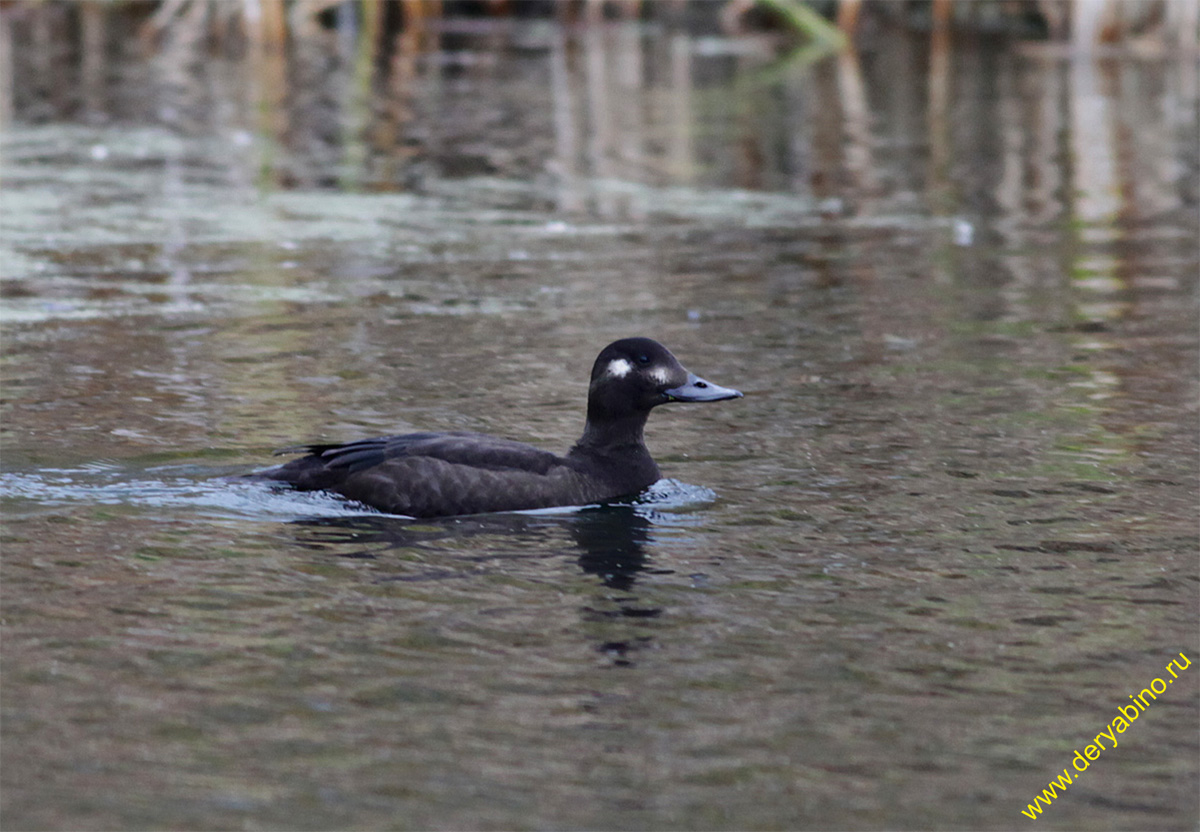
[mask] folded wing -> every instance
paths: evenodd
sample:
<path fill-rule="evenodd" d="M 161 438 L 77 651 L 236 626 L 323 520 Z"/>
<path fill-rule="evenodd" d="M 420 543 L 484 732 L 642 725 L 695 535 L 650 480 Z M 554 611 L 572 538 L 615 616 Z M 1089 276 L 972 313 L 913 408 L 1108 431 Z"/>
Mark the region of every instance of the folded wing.
<path fill-rule="evenodd" d="M 329 490 L 390 513 L 429 517 L 488 511 L 502 511 L 586 503 L 620 495 L 610 494 L 561 457 L 527 444 L 475 433 L 459 432 L 451 433 L 419 433 L 381 437 L 340 444 L 315 444 L 286 449 L 280 453 L 299 452 L 306 455 L 259 475 L 304 490 Z"/>

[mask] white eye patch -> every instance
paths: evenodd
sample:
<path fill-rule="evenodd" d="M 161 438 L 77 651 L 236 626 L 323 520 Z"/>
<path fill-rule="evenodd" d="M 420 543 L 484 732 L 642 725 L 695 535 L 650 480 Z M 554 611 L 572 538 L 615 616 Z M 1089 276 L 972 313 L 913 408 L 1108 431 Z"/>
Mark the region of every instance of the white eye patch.
<path fill-rule="evenodd" d="M 666 368 L 659 366 L 650 371 L 650 375 L 657 381 L 662 384 L 668 383 L 669 379 L 669 374 Z"/>
<path fill-rule="evenodd" d="M 625 377 L 633 368 L 631 363 L 624 359 L 614 359 L 609 364 L 606 371 L 606 375 L 617 377 Z"/>

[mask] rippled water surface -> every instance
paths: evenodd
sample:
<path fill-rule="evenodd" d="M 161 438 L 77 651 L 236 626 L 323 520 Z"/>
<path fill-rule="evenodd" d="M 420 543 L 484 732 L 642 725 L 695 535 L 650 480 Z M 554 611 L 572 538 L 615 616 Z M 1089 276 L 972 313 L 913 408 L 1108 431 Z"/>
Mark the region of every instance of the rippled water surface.
<path fill-rule="evenodd" d="M 855 59 L 780 63 L 763 43 L 613 23 L 583 32 L 538 22 L 444 35 L 409 66 L 396 57 L 368 85 L 341 40 L 300 43 L 275 73 L 246 55 L 207 55 L 185 40 L 108 50 L 96 84 L 68 84 L 79 56 L 45 51 L 25 6 L 4 23 L 17 79 L 3 136 L 3 471 L 3 818 L 6 828 L 579 829 L 1024 828 L 1023 809 L 1156 677 L 1171 684 L 1035 821 L 1040 828 L 1194 829 L 1198 819 L 1198 615 L 1197 96 L 1194 61 L 1147 57 L 1073 61 L 1016 44 L 965 42 L 930 60 L 922 39 L 886 38 Z M 691 370 L 747 393 L 743 400 L 656 410 L 646 434 L 667 480 L 625 505 L 415 523 L 237 480 L 283 445 L 420 429 L 480 430 L 564 451 L 581 430 L 588 369 L 601 346 L 633 333 L 663 340 Z M 1193 664 L 1172 679 L 1163 668 L 1182 652 Z"/>

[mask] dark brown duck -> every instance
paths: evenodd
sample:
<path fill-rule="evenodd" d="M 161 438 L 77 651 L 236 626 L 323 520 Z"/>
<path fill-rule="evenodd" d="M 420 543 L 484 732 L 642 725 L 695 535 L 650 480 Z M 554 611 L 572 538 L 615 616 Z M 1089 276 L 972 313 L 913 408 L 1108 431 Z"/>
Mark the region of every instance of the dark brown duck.
<path fill-rule="evenodd" d="M 340 444 L 315 444 L 286 449 L 280 453 L 306 453 L 300 458 L 251 476 L 287 484 L 298 490 L 326 490 L 385 512 L 423 518 L 589 504 L 636 494 L 660 479 L 659 470 L 644 443 L 643 428 L 652 408 L 668 402 L 707 402 L 741 397 L 743 393 L 708 382 L 687 371 L 665 347 L 649 338 L 628 338 L 611 343 L 598 356 L 592 369 L 584 434 L 564 457 L 523 443 L 476 433 L 461 432 L 401 434 Z"/>

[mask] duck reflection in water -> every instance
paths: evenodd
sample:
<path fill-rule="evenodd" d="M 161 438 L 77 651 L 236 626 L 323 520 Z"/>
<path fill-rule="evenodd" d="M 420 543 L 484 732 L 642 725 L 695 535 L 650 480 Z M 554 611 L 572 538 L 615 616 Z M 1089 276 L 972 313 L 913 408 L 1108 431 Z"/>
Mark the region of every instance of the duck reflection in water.
<path fill-rule="evenodd" d="M 478 577 L 478 571 L 464 567 L 468 563 L 569 556 L 576 558 L 582 573 L 598 577 L 601 586 L 618 594 L 588 598 L 581 610 L 583 618 L 594 622 L 609 621 L 616 627 L 620 621 L 658 618 L 661 608 L 643 606 L 632 593 L 639 574 L 651 571 L 646 548 L 653 543 L 652 522 L 645 507 L 605 505 L 558 515 L 500 514 L 419 522 L 384 516 L 317 518 L 294 521 L 290 527 L 299 532 L 297 544 L 310 550 L 333 551 L 340 557 L 373 559 L 384 563 L 390 550 L 418 550 L 436 554 L 443 566 L 380 576 L 379 581 L 423 582 Z M 610 658 L 615 666 L 631 666 L 630 654 L 651 641 L 650 634 L 632 636 L 622 627 L 596 646 L 597 651 Z M 458 552 L 449 555 L 439 544 L 449 542 Z M 457 561 L 465 563 L 460 570 L 445 565 Z M 472 537 L 478 548 L 468 554 L 462 550 L 471 548 Z"/>
<path fill-rule="evenodd" d="M 461 556 L 468 561 L 498 560 L 574 553 L 584 574 L 598 575 L 606 587 L 627 592 L 633 587 L 638 573 L 647 570 L 646 546 L 651 540 L 651 523 L 643 509 L 622 504 L 584 508 L 569 514 L 551 515 L 498 514 L 420 522 L 385 516 L 363 516 L 303 519 L 292 522 L 292 528 L 304 531 L 297 543 L 303 548 L 325 550 L 336 548 L 340 557 L 374 559 L 391 549 L 432 549 L 435 544 L 449 539 L 459 543 L 473 538 L 491 537 L 481 554 Z M 381 580 L 404 581 L 424 581 L 470 574 L 451 569 L 387 576 Z M 558 531 L 567 531 L 574 543 L 574 549 L 554 543 Z M 549 546 L 530 546 L 531 541 L 545 541 Z M 512 537 L 511 550 L 503 541 Z"/>

